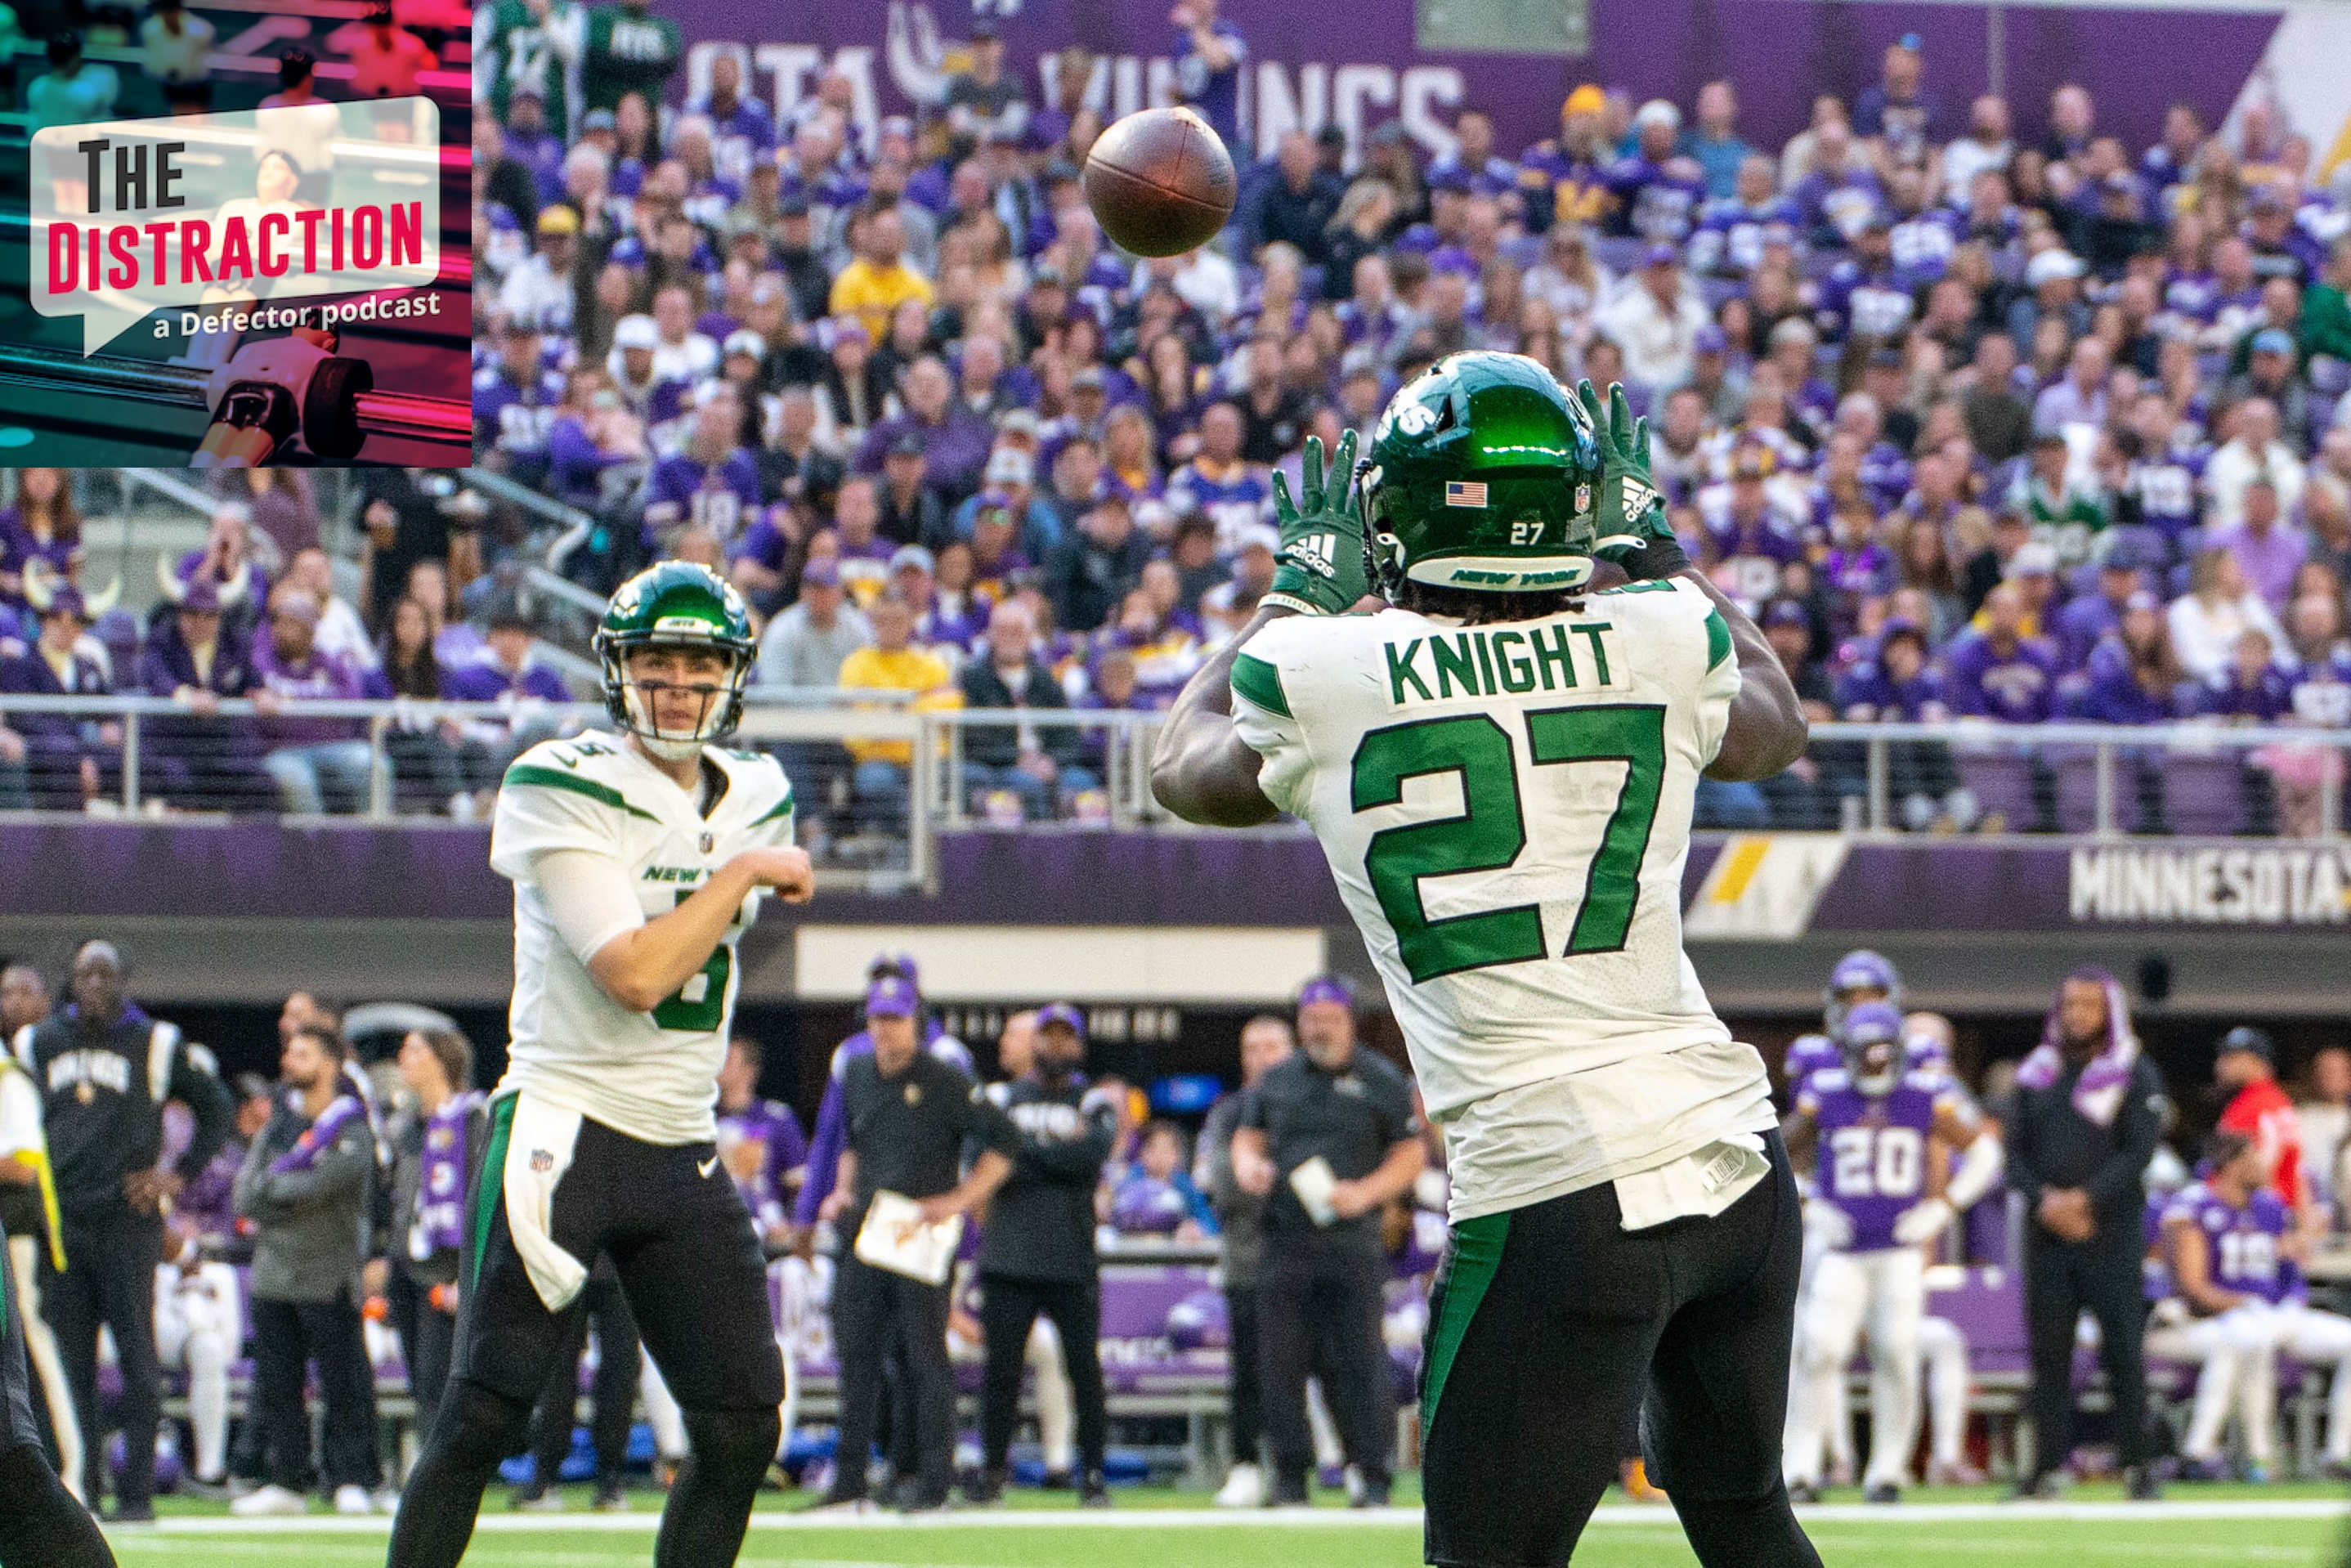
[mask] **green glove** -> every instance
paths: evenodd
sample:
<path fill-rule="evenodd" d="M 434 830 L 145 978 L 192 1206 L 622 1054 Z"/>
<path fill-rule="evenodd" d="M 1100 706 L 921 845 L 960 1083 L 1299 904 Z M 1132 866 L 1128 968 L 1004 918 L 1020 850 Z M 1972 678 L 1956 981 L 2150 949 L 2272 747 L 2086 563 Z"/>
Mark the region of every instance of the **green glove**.
<path fill-rule="evenodd" d="M 1369 591 L 1364 561 L 1364 523 L 1354 499 L 1355 432 L 1342 434 L 1326 480 L 1321 438 L 1310 435 L 1304 447 L 1299 500 L 1293 502 L 1284 475 L 1277 470 L 1272 477 L 1273 499 L 1280 529 L 1277 567 L 1262 603 L 1284 606 L 1307 614 L 1337 614 L 1348 611 Z"/>
<path fill-rule="evenodd" d="M 1668 524 L 1663 499 L 1651 479 L 1649 434 L 1646 418 L 1633 419 L 1621 384 L 1612 383 L 1605 410 L 1590 381 L 1580 381 L 1575 394 L 1593 424 L 1601 460 L 1601 479 L 1595 502 L 1595 554 L 1621 565 L 1635 581 L 1669 577 L 1691 565 Z"/>

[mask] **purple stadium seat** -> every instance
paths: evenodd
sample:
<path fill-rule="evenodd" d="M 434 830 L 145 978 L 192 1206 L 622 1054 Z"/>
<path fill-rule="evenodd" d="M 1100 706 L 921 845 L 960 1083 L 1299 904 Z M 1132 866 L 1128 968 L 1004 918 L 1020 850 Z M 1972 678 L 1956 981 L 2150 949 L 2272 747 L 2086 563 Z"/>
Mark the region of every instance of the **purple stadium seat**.
<path fill-rule="evenodd" d="M 2209 756 L 2172 756 L 2166 765 L 2167 812 L 2172 831 L 2182 835 L 2229 836 L 2242 831 L 2246 824 L 2243 768 L 2237 754 Z"/>
<path fill-rule="evenodd" d="M 2011 831 L 2029 828 L 2035 819 L 2030 764 L 2024 758 L 2005 752 L 1970 752 L 1960 748 L 1955 751 L 1956 764 L 1963 783 L 1975 796 L 1983 813 L 2004 815 Z"/>

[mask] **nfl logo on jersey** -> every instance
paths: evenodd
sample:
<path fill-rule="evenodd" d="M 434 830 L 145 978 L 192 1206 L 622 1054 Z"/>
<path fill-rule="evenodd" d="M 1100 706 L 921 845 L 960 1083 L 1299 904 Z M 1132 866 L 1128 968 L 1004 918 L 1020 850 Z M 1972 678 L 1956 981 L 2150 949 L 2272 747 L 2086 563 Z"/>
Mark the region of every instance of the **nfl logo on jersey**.
<path fill-rule="evenodd" d="M 550 1151 L 540 1149 L 532 1151 L 529 1160 L 530 1167 L 534 1173 L 544 1174 L 552 1169 L 553 1160 Z"/>

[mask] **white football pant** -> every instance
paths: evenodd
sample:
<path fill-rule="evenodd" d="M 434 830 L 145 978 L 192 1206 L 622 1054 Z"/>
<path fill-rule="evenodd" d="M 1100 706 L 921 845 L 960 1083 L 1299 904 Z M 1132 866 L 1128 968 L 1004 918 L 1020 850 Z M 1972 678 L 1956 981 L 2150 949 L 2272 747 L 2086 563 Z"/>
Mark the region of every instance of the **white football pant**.
<path fill-rule="evenodd" d="M 2282 1354 L 2306 1364 L 2334 1367 L 2323 1456 L 2331 1463 L 2351 1463 L 2351 1317 L 2309 1307 L 2305 1302 L 2290 1300 L 2259 1312 L 2253 1320 L 2264 1342 L 2244 1374 L 2252 1391 L 2246 1413 L 2248 1451 L 2255 1463 L 2272 1464 L 2277 1379 L 2276 1358 Z"/>
<path fill-rule="evenodd" d="M 1828 1425 L 1844 1419 L 1842 1377 L 1865 1332 L 1871 1367 L 1872 1445 L 1864 1485 L 1903 1485 L 1919 1416 L 1919 1324 L 1924 1313 L 1924 1254 L 1917 1247 L 1896 1247 L 1860 1253 L 1828 1251 L 1818 1260 L 1812 1289 L 1801 1310 L 1797 1335 L 1800 1379 L 1792 1386 L 1783 1469 L 1789 1483 L 1818 1486 L 1820 1456 Z"/>
<path fill-rule="evenodd" d="M 1966 1338 L 1955 1324 L 1941 1317 L 1929 1315 L 1920 1321 L 1917 1340 L 1924 1366 L 1929 1419 L 1929 1460 L 1938 1467 L 1956 1466 L 1963 1461 L 1970 1373 Z"/>
<path fill-rule="evenodd" d="M 2260 1322 L 2266 1307 L 2241 1307 L 2208 1319 L 2174 1318 L 2166 1315 L 2175 1303 L 2159 1306 L 2145 1334 L 2143 1348 L 2147 1357 L 2199 1365 L 2189 1427 L 2179 1449 L 2183 1458 L 2201 1463 L 2216 1462 L 2231 1404 L 2237 1405 L 2249 1451 L 2258 1458 L 2266 1449 L 2268 1420 L 2259 1407 L 2256 1385 L 2270 1381 L 2255 1375 L 2268 1342 L 2268 1329 Z"/>
<path fill-rule="evenodd" d="M 173 1264 L 157 1266 L 154 1318 L 158 1355 L 164 1366 L 184 1368 L 188 1375 L 191 1426 L 194 1436 L 194 1477 L 212 1483 L 225 1477 L 228 1413 L 227 1368 L 235 1354 L 241 1335 L 237 1281 L 232 1266 L 212 1260 L 202 1264 L 193 1276 L 183 1277 Z"/>
<path fill-rule="evenodd" d="M 1838 1385 L 1841 1369 L 1832 1370 L 1825 1378 L 1814 1378 L 1809 1390 L 1803 1385 L 1809 1375 L 1802 1364 L 1801 1334 L 1792 1336 L 1790 1383 L 1791 1416 L 1782 1433 L 1787 1454 L 1794 1453 L 1795 1428 L 1792 1412 L 1797 1400 L 1809 1398 L 1824 1416 L 1815 1426 L 1815 1444 L 1825 1441 L 1828 1473 L 1850 1477 L 1855 1469 L 1851 1419 Z M 1834 1218 L 1824 1204 L 1809 1199 L 1803 1207 L 1804 1221 L 1795 1322 L 1802 1323 L 1804 1306 L 1812 1291 L 1819 1259 L 1832 1249 L 1829 1221 Z M 1789 1475 L 1823 1475 L 1821 1455 L 1816 1451 L 1806 1458 L 1800 1470 L 1792 1458 L 1785 1460 Z M 1800 1189 L 1808 1189 L 1809 1182 L 1800 1180 Z"/>

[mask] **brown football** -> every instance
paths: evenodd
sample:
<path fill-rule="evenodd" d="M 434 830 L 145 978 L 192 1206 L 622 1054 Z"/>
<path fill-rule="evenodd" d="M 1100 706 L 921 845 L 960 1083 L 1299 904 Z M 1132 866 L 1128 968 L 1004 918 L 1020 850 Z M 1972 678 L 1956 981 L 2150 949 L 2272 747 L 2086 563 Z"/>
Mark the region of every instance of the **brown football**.
<path fill-rule="evenodd" d="M 1129 253 L 1153 257 L 1180 255 L 1206 244 L 1228 220 L 1237 202 L 1238 180 L 1230 155 L 1207 122 L 1186 107 L 1139 110 L 1114 122 L 1095 141 L 1082 173 L 1085 196 L 1106 237 Z"/>

